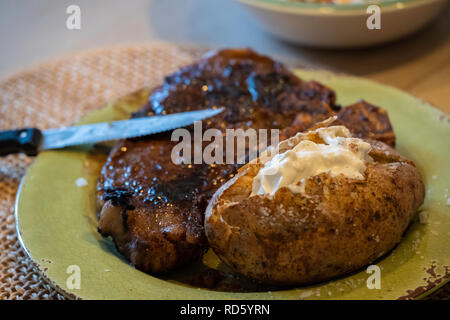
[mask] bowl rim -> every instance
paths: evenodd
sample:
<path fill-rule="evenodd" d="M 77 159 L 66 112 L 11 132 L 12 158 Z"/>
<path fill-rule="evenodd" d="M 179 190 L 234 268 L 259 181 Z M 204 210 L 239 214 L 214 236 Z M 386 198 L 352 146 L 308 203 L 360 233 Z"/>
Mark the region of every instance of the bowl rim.
<path fill-rule="evenodd" d="M 369 5 L 377 5 L 382 9 L 384 13 L 406 9 L 408 8 L 419 7 L 423 5 L 439 3 L 447 0 L 375 0 L 370 0 L 366 3 L 339 4 L 321 3 L 309 3 L 286 0 L 235 0 L 244 4 L 269 10 L 290 13 L 306 13 L 320 15 L 356 15 L 367 14 L 366 10 Z"/>

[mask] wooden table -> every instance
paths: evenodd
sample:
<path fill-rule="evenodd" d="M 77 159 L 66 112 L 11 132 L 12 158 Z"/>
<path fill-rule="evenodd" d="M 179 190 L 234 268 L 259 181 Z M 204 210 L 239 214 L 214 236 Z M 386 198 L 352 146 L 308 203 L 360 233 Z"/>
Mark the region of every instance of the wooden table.
<path fill-rule="evenodd" d="M 450 101 L 447 97 L 450 90 L 450 6 L 442 13 L 436 22 L 424 30 L 400 42 L 372 49 L 333 51 L 301 48 L 278 40 L 266 34 L 257 27 L 252 17 L 243 7 L 231 0 L 135 0 L 131 2 L 118 0 L 79 0 L 75 2 L 81 7 L 82 20 L 81 30 L 69 31 L 65 25 L 67 3 L 63 1 L 43 0 L 30 2 L 26 0 L 11 0 L 0 4 L 0 38 L 2 45 L 0 64 L 0 77 L 4 77 L 30 65 L 71 52 L 93 47 L 129 42 L 164 40 L 212 47 L 249 46 L 259 51 L 273 56 L 294 66 L 306 66 L 330 69 L 369 78 L 397 87 L 425 100 L 450 114 Z"/>
<path fill-rule="evenodd" d="M 66 28 L 66 8 L 69 4 L 65 1 L 43 0 L 38 1 L 18 0 L 11 0 L 0 3 L 0 42 L 2 46 L 0 53 L 0 77 L 4 78 L 31 65 L 76 51 L 94 47 L 130 42 L 164 40 L 179 43 L 214 47 L 248 46 L 281 60 L 292 66 L 303 66 L 328 69 L 364 77 L 397 87 L 427 101 L 450 114 L 450 6 L 448 6 L 436 21 L 424 30 L 404 40 L 392 44 L 370 49 L 333 51 L 298 47 L 278 40 L 266 34 L 255 25 L 251 16 L 241 6 L 230 0 L 135 0 L 131 1 L 113 0 L 79 0 L 75 2 L 81 7 L 82 19 L 82 30 L 71 31 Z M 450 298 L 450 287 L 448 286 L 431 297 L 438 298 Z"/>

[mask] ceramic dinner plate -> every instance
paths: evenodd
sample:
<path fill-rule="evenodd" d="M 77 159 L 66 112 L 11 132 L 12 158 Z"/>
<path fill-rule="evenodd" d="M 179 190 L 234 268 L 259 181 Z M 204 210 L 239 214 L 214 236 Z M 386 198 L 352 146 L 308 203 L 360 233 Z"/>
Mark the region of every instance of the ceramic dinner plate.
<path fill-rule="evenodd" d="M 71 298 L 94 299 L 330 299 L 383 299 L 420 298 L 445 284 L 450 279 L 450 191 L 450 117 L 424 102 L 396 89 L 366 80 L 322 71 L 295 70 L 297 74 L 304 79 L 315 79 L 336 90 L 339 104 L 347 105 L 363 98 L 369 102 L 387 109 L 397 137 L 397 149 L 405 156 L 415 161 L 424 178 L 426 186 L 426 198 L 421 214 L 422 222 L 417 218 L 408 229 L 402 241 L 394 250 L 374 263 L 381 269 L 381 289 L 368 289 L 367 282 L 370 275 L 365 268 L 349 275 L 314 285 L 284 289 L 268 288 L 251 288 L 244 292 L 233 292 L 233 287 L 217 290 L 198 288 L 187 280 L 206 268 L 223 269 L 223 263 L 210 251 L 198 263 L 163 277 L 151 276 L 135 269 L 117 252 L 111 240 L 103 238 L 97 233 L 95 188 L 99 171 L 105 159 L 105 146 L 89 146 L 41 153 L 28 171 L 21 185 L 16 204 L 16 220 L 18 233 L 22 244 L 40 272 L 58 291 Z M 121 119 L 144 104 L 150 91 L 144 90 L 114 102 L 86 116 L 81 122 L 88 123 Z"/>

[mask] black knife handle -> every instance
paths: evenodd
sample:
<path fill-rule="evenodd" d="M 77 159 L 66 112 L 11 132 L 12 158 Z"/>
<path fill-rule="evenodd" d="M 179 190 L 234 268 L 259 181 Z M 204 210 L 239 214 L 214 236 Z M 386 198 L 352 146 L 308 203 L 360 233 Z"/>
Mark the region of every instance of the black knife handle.
<path fill-rule="evenodd" d="M 42 132 L 36 128 L 26 128 L 22 129 L 3 131 L 0 132 L 0 156 L 4 156 L 9 154 L 18 153 L 24 153 L 29 156 L 33 156 L 37 155 L 41 145 L 43 138 Z"/>

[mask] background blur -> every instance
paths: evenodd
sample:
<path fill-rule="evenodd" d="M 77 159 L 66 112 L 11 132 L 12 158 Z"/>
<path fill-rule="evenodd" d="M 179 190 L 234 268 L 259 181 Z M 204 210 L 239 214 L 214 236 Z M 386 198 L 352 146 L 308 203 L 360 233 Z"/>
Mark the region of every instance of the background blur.
<path fill-rule="evenodd" d="M 450 101 L 447 97 L 450 87 L 450 5 L 431 26 L 412 36 L 399 42 L 372 49 L 345 51 L 331 51 L 302 48 L 278 40 L 260 30 L 253 22 L 252 18 L 243 7 L 231 0 L 86 0 L 0 0 L 0 78 L 4 78 L 31 65 L 76 51 L 95 47 L 142 41 L 164 40 L 179 43 L 213 47 L 248 46 L 279 59 L 293 66 L 304 66 L 329 69 L 367 77 L 398 87 L 426 100 L 450 113 Z M 66 25 L 66 7 L 74 3 L 81 7 L 81 30 L 67 30 Z"/>

